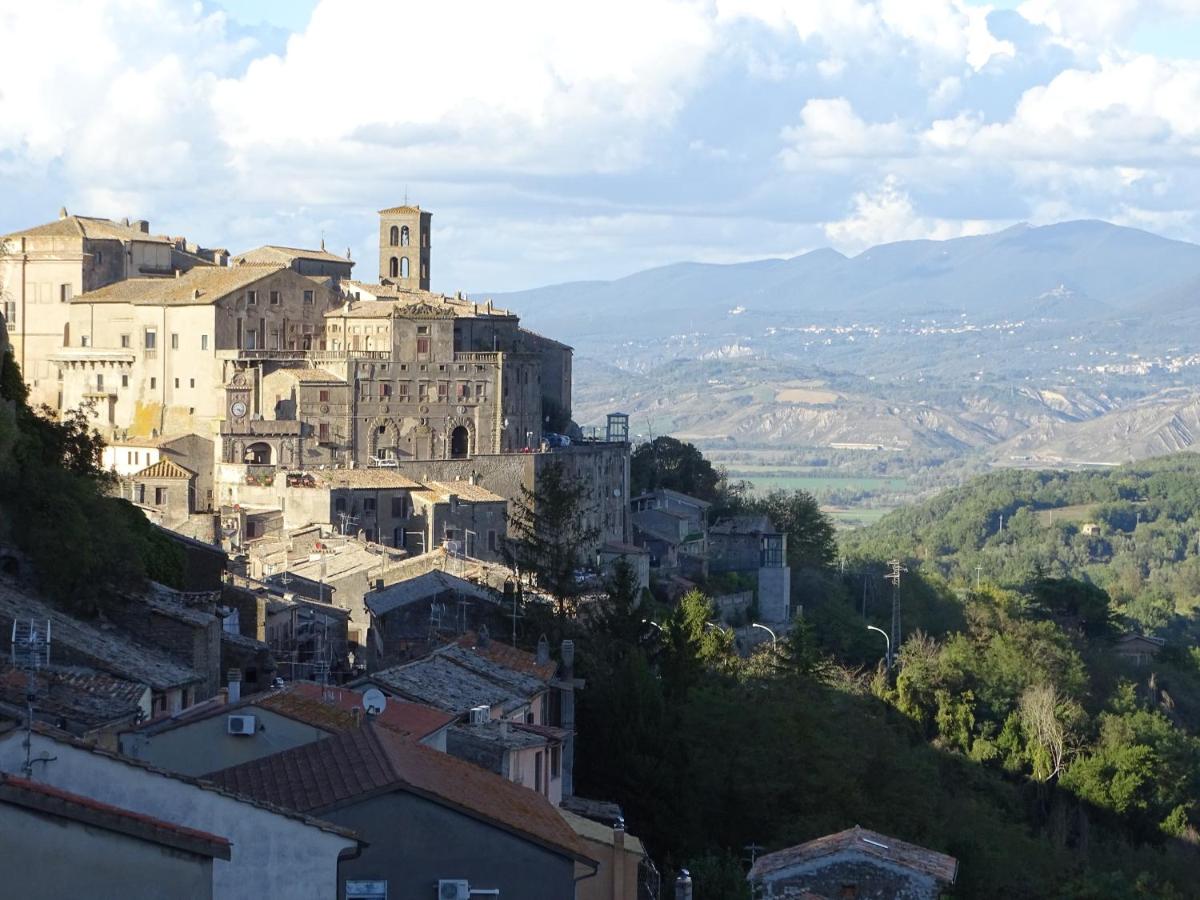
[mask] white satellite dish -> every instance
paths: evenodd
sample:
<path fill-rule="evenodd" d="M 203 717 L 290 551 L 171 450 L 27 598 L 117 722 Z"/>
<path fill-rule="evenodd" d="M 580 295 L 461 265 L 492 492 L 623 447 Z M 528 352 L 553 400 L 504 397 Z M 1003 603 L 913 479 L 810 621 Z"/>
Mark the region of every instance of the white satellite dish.
<path fill-rule="evenodd" d="M 385 694 L 377 688 L 371 688 L 363 693 L 363 703 L 365 712 L 369 715 L 379 715 L 385 710 L 387 703 Z"/>

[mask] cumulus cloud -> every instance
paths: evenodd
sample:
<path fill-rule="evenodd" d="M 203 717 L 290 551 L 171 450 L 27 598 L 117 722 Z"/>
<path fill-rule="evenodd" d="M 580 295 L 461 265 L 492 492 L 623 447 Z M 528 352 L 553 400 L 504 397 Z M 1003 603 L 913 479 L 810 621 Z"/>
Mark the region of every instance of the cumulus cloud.
<path fill-rule="evenodd" d="M 1200 170 L 1200 63 L 1132 52 L 1126 44 L 1142 25 L 1200 12 L 1200 0 L 1027 0 L 1014 12 L 953 0 L 844 0 L 834 3 L 745 0 L 618 0 L 602 6 L 536 0 L 514 7 L 472 0 L 406 5 L 387 0 L 321 0 L 305 27 L 284 39 L 245 26 L 212 5 L 181 0 L 47 0 L 0 5 L 0 173 L 10 190 L 0 213 L 0 231 L 47 220 L 62 202 L 83 213 L 153 217 L 157 226 L 237 248 L 263 241 L 351 243 L 357 258 L 371 260 L 371 210 L 410 196 L 436 212 L 435 287 L 513 288 L 574 277 L 605 277 L 680 258 L 735 259 L 803 250 L 831 241 L 844 250 L 892 239 L 953 236 L 1016 220 L 1087 214 L 1199 238 Z"/>
<path fill-rule="evenodd" d="M 985 233 L 1010 224 L 991 221 L 938 219 L 920 215 L 915 209 L 911 198 L 895 175 L 890 175 L 874 190 L 855 193 L 853 200 L 853 212 L 844 218 L 824 223 L 822 227 L 830 242 L 838 249 L 847 254 L 856 254 L 875 245 L 897 241 L 925 239 L 940 240 Z"/>

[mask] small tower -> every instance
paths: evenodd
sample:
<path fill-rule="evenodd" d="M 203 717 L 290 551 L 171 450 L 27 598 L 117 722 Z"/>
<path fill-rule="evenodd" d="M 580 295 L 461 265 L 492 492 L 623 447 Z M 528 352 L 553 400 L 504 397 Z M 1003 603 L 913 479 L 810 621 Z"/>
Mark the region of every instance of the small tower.
<path fill-rule="evenodd" d="M 431 212 L 421 210 L 419 206 L 404 205 L 380 210 L 380 258 L 379 277 L 380 283 L 391 284 L 403 289 L 429 291 Z"/>

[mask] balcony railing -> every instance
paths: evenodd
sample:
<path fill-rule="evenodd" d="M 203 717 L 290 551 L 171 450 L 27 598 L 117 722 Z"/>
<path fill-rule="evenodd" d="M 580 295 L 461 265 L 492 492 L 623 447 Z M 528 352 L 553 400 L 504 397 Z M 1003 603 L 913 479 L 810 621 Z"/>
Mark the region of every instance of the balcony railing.
<path fill-rule="evenodd" d="M 454 362 L 492 363 L 499 362 L 501 355 L 499 352 L 472 352 L 456 352 L 454 355 Z"/>

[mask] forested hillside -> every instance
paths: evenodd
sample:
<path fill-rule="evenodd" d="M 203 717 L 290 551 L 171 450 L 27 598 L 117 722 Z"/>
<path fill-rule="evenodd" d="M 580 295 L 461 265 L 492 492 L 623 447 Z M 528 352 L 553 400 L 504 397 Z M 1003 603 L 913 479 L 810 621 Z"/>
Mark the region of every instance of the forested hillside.
<path fill-rule="evenodd" d="M 1039 577 L 1074 577 L 1091 583 L 1109 594 L 1112 612 L 1125 626 L 1181 641 L 1195 635 L 1200 594 L 1200 455 L 1181 454 L 1112 469 L 1071 472 L 1001 470 L 942 493 L 928 502 L 894 511 L 874 527 L 846 535 L 842 552 L 850 565 L 900 556 L 919 562 L 921 572 L 965 583 L 1023 584 Z"/>
<path fill-rule="evenodd" d="M 1074 474 L 1002 472 L 888 517 L 877 527 L 847 536 L 839 559 L 822 552 L 793 557 L 793 605 L 804 610 L 788 635 L 743 659 L 734 650 L 731 633 L 706 626 L 716 614 L 701 589 L 672 604 L 636 605 L 629 584 L 615 583 L 586 628 L 561 620 L 538 625 L 576 638 L 588 689 L 580 694 L 577 776 L 581 793 L 615 798 L 660 865 L 690 865 L 700 897 L 746 899 L 744 849 L 751 842 L 775 849 L 858 824 L 955 855 L 961 864 L 953 898 L 1177 898 L 1198 896 L 1194 873 L 1200 870 L 1200 654 L 1187 638 L 1193 599 L 1184 574 L 1196 560 L 1195 538 L 1184 539 L 1200 511 L 1200 459 L 1188 456 L 1121 470 Z M 661 439 L 633 460 L 637 477 L 705 495 L 727 509 L 751 501 L 714 474 L 693 448 Z M 810 497 L 773 495 L 769 504 L 795 547 L 817 544 L 828 530 Z M 907 564 L 899 589 L 904 637 L 895 668 L 885 669 L 883 637 L 866 626 L 890 626 L 892 589 L 880 576 L 893 556 Z M 1118 636 L 1142 626 L 1171 636 L 1155 660 L 1138 662 L 1116 652 Z"/>

